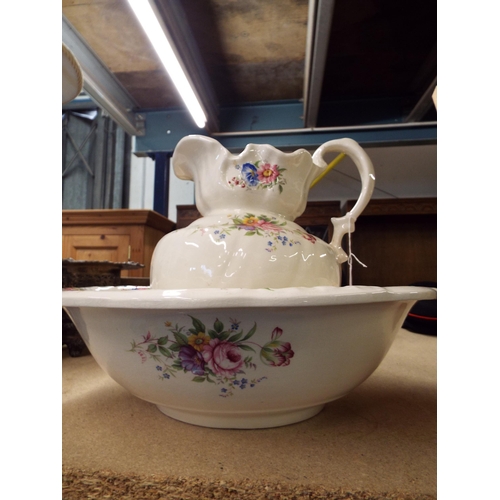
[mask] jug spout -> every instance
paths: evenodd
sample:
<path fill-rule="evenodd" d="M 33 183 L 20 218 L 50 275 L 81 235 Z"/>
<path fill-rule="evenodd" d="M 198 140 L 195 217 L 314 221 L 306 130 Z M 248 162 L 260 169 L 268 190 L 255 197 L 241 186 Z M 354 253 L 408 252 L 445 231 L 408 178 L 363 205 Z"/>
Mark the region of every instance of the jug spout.
<path fill-rule="evenodd" d="M 219 142 L 209 137 L 200 135 L 189 135 L 181 139 L 175 148 L 172 159 L 174 172 L 177 177 L 183 180 L 195 180 L 197 173 L 207 161 L 214 162 L 227 156 L 229 153 Z"/>

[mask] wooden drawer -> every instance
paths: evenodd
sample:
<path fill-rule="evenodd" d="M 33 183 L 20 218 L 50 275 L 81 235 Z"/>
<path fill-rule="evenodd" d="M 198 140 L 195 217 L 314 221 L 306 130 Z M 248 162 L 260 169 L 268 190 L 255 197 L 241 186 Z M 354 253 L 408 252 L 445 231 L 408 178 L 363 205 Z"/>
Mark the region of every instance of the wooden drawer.
<path fill-rule="evenodd" d="M 125 235 L 103 234 L 101 230 L 101 234 L 63 235 L 63 258 L 70 257 L 76 260 L 97 261 L 126 262 L 130 259 L 130 235 Z"/>

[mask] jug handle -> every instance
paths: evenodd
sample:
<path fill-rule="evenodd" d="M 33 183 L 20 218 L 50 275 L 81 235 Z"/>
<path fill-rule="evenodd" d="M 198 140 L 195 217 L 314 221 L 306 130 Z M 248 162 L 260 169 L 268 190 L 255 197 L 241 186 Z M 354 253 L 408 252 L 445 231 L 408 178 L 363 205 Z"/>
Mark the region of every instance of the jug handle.
<path fill-rule="evenodd" d="M 332 241 L 330 243 L 336 253 L 336 258 L 338 265 L 348 260 L 348 256 L 341 247 L 342 238 L 346 233 L 354 231 L 356 219 L 363 211 L 370 200 L 374 189 L 375 177 L 373 166 L 369 157 L 356 141 L 348 138 L 343 138 L 329 141 L 320 146 L 314 153 L 312 157 L 314 163 L 317 167 L 326 168 L 327 164 L 323 158 L 324 154 L 330 152 L 344 153 L 352 159 L 358 170 L 361 180 L 361 193 L 356 203 L 350 212 L 341 217 L 331 219 L 334 228 Z"/>

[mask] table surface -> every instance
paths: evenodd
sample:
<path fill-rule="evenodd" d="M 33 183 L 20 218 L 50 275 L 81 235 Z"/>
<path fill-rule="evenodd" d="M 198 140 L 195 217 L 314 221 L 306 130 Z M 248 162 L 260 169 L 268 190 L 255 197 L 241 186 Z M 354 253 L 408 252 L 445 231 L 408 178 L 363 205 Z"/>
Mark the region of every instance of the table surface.
<path fill-rule="evenodd" d="M 345 397 L 326 405 L 323 411 L 312 419 L 296 424 L 272 429 L 250 430 L 229 430 L 204 428 L 190 425 L 166 417 L 154 405 L 134 397 L 104 373 L 91 356 L 72 358 L 63 350 L 62 370 L 63 386 L 63 467 L 95 471 L 110 470 L 120 474 L 130 473 L 168 477 L 186 477 L 228 480 L 267 480 L 290 484 L 317 485 L 334 490 L 340 488 L 381 492 L 400 492 L 415 495 L 437 496 L 437 430 L 436 337 L 417 334 L 401 329 L 383 362 L 371 377 Z"/>

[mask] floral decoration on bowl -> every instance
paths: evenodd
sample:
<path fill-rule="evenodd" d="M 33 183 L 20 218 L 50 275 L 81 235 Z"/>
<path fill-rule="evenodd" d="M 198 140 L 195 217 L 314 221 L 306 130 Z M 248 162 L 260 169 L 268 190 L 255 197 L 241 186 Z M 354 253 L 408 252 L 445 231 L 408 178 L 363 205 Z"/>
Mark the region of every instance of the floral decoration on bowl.
<path fill-rule="evenodd" d="M 191 316 L 192 327 L 174 325 L 168 321 L 164 323 L 169 333 L 159 337 L 152 336 L 150 332 L 142 336 L 142 340 L 132 340 L 130 352 L 138 353 L 143 363 L 152 360 L 161 380 L 167 380 L 181 373 L 194 375 L 191 381 L 199 383 L 206 382 L 221 386 L 219 395 L 223 397 L 233 396 L 235 389 L 253 388 L 268 377 L 250 377 L 245 370 L 257 370 L 257 365 L 253 359 L 253 354 L 259 353 L 261 362 L 265 365 L 273 367 L 281 367 L 288 366 L 294 353 L 289 342 L 278 340 L 284 332 L 279 326 L 272 331 L 270 341 L 262 345 L 250 340 L 257 330 L 257 323 L 245 334 L 237 320 L 230 319 L 230 325 L 227 329 L 219 319 L 215 319 L 213 327 L 208 329 L 199 319 Z"/>

